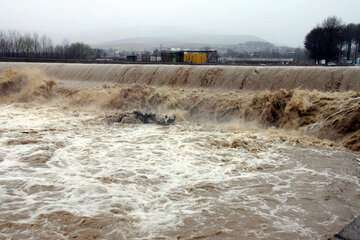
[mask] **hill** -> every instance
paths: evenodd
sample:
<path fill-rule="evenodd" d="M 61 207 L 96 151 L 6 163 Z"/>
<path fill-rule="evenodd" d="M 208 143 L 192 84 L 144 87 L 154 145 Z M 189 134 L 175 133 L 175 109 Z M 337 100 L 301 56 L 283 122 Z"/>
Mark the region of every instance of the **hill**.
<path fill-rule="evenodd" d="M 228 35 L 194 34 L 188 34 L 190 35 L 174 36 L 144 37 L 128 38 L 96 44 L 94 44 L 94 47 L 107 49 L 114 48 L 120 50 L 142 51 L 143 50 L 153 50 L 159 48 L 202 48 L 206 47 L 215 48 L 225 48 L 229 46 L 240 44 L 248 42 L 264 42 L 266 41 L 256 36 L 246 35 Z"/>

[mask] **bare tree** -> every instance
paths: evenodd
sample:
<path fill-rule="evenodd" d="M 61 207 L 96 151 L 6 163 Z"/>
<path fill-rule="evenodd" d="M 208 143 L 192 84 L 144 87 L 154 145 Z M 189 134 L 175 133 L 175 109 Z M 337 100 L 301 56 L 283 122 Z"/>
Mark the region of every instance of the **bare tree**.
<path fill-rule="evenodd" d="M 330 17 L 325 19 L 321 25 L 311 30 L 309 34 L 306 36 L 305 43 L 305 47 L 309 52 L 311 58 L 317 62 L 323 59 L 328 63 L 330 61 L 339 61 L 342 53 L 342 49 L 345 41 L 344 36 L 344 26 L 342 22 L 339 18 L 335 17 Z"/>
<path fill-rule="evenodd" d="M 352 23 L 351 23 L 347 25 L 346 26 L 344 29 L 344 39 L 346 43 L 347 47 L 347 51 L 346 54 L 347 60 L 351 60 L 352 47 L 354 40 L 355 42 L 356 30 L 356 25 Z"/>
<path fill-rule="evenodd" d="M 64 45 L 54 45 L 51 39 L 45 35 L 41 36 L 41 37 L 36 33 L 29 34 L 29 33 L 22 34 L 16 31 L 0 31 L 0 57 L 15 57 L 38 58 L 49 58 L 60 59 L 58 58 L 67 59 L 65 58 L 74 59 L 95 59 L 98 51 L 83 43 L 77 43 L 69 44 L 67 41 L 62 44 Z"/>
<path fill-rule="evenodd" d="M 309 53 L 310 58 L 315 60 L 315 64 L 319 64 L 320 60 L 324 59 L 325 57 L 325 52 L 323 39 L 324 33 L 324 29 L 320 27 L 315 27 L 317 28 L 312 29 L 307 35 L 305 39 L 305 47 Z"/>
<path fill-rule="evenodd" d="M 360 24 L 357 24 L 355 30 L 354 39 L 356 44 L 355 57 L 355 61 L 359 60 L 358 59 L 360 48 Z"/>

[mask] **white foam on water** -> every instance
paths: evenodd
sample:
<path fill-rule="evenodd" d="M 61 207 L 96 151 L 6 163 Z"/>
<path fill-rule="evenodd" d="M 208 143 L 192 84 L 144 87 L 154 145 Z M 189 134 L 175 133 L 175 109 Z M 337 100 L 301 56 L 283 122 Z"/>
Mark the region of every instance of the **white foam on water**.
<path fill-rule="evenodd" d="M 320 234 L 305 221 L 309 212 L 303 205 L 290 200 L 297 199 L 302 196 L 293 185 L 299 180 L 308 185 L 307 176 L 315 176 L 317 182 L 312 191 L 322 191 L 328 179 L 336 178 L 337 181 L 350 182 L 356 186 L 360 186 L 355 176 L 337 175 L 328 169 L 320 172 L 311 168 L 281 152 L 290 146 L 283 145 L 271 146 L 257 154 L 252 153 L 240 148 L 213 147 L 209 142 L 214 139 L 246 138 L 246 133 L 217 130 L 187 123 L 166 127 L 151 125 L 108 125 L 98 120 L 97 116 L 84 112 L 75 114 L 56 107 L 41 107 L 27 108 L 21 105 L 1 106 L 0 115 L 1 133 L 0 152 L 4 159 L 0 164 L 0 181 L 21 181 L 20 186 L 10 187 L 0 184 L 0 202 L 5 202 L 0 208 L 0 213 L 19 212 L 26 212 L 29 217 L 18 220 L 20 222 L 30 222 L 40 214 L 56 211 L 67 211 L 84 216 L 96 216 L 100 214 L 109 214 L 112 209 L 118 208 L 131 219 L 140 236 L 156 237 L 163 232 L 173 230 L 184 225 L 185 218 L 194 216 L 194 221 L 202 221 L 202 211 L 215 212 L 217 208 L 232 206 L 245 208 L 253 214 L 269 221 L 276 230 L 286 232 L 297 232 L 299 236 L 315 238 Z M 40 141 L 29 144 L 8 145 L 8 140 L 34 138 Z M 55 190 L 30 193 L 26 190 L 36 185 L 53 186 Z M 35 156 L 49 156 L 45 163 L 35 164 L 29 162 Z M 12 206 L 10 199 L 20 199 L 21 208 Z M 258 141 L 267 141 L 268 136 L 258 133 Z M 270 233 L 258 232 L 268 238 Z M 334 223 L 333 216 L 328 223 Z"/>

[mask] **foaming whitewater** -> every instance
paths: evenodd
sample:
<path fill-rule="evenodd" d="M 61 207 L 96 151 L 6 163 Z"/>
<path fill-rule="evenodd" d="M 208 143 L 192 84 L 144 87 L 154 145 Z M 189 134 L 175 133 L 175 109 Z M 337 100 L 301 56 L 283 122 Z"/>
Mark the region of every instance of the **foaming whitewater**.
<path fill-rule="evenodd" d="M 294 89 L 296 90 L 257 91 L 233 90 L 198 88 L 183 88 L 164 86 L 153 86 L 137 84 L 105 84 L 100 81 L 78 81 L 54 80 L 38 69 L 8 69 L 0 73 L 0 102 L 6 103 L 19 102 L 56 102 L 61 105 L 86 109 L 97 109 L 102 112 L 115 111 L 150 111 L 158 113 L 173 114 L 180 120 L 227 122 L 236 121 L 253 122 L 265 127 L 273 127 L 298 130 L 317 137 L 334 141 L 354 151 L 360 151 L 360 93 L 355 91 L 335 92 L 325 92 Z"/>
<path fill-rule="evenodd" d="M 236 239 L 240 238 L 255 239 L 324 239 L 340 228 L 360 210 L 358 198 L 360 193 L 359 168 L 356 161 L 360 156 L 345 151 L 334 151 L 324 148 L 299 147 L 279 138 L 270 131 L 264 132 L 255 128 L 236 131 L 214 126 L 210 127 L 186 122 L 174 126 L 138 125 L 107 125 L 93 112 L 75 112 L 53 106 L 29 106 L 25 104 L 11 104 L 0 108 L 1 135 L 0 148 L 1 162 L 0 186 L 1 194 L 0 220 L 1 238 L 56 239 L 76 236 L 81 239 L 97 238 L 102 239 L 197 239 Z"/>
<path fill-rule="evenodd" d="M 39 70 L 14 68 L 0 73 L 0 239 L 215 239 L 329 239 L 360 212 L 360 154 L 344 149 L 360 150 L 358 125 L 360 110 L 359 93 L 354 91 L 338 92 L 324 92 L 303 90 L 245 91 L 205 88 L 185 88 L 136 84 L 119 84 L 114 82 L 74 80 L 60 80 Z M 120 124 L 107 121 L 109 117 L 134 110 L 177 115 L 177 124 L 169 126 L 142 124 Z"/>

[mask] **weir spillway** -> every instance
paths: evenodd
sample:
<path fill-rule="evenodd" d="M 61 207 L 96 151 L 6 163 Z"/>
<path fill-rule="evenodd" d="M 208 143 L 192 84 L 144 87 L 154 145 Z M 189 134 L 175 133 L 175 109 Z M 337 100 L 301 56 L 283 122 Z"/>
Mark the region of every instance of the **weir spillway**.
<path fill-rule="evenodd" d="M 218 88 L 236 90 L 267 90 L 290 89 L 302 89 L 324 91 L 360 91 L 360 67 L 280 67 L 232 66 L 166 65 L 114 64 L 75 64 L 53 63 L 0 63 L 0 70 L 22 68 L 35 68 L 43 71 L 50 76 L 62 80 L 99 81 L 106 83 L 113 83 L 140 84 L 164 86 L 191 87 Z"/>

